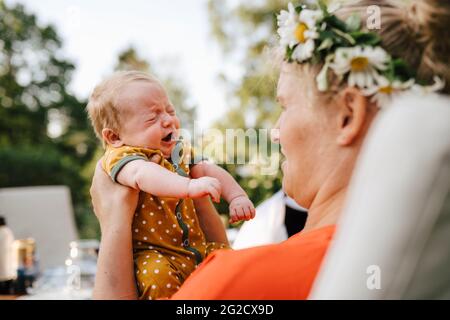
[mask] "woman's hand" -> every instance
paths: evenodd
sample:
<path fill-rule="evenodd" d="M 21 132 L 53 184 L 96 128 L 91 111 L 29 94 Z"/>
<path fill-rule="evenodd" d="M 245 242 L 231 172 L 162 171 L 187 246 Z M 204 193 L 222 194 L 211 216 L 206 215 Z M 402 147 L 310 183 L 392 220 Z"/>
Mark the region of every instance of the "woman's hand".
<path fill-rule="evenodd" d="M 138 297 L 135 283 L 131 227 L 138 199 L 139 191 L 126 187 L 111 181 L 110 177 L 103 170 L 99 162 L 96 167 L 90 191 L 93 206 L 95 214 L 100 224 L 102 233 L 101 238 L 101 245 L 98 258 L 96 276 L 93 294 L 93 299 L 137 299 Z M 156 156 L 150 160 L 159 163 L 160 157 Z"/>
<path fill-rule="evenodd" d="M 102 231 L 108 227 L 116 225 L 127 225 L 131 227 L 134 212 L 137 204 L 139 192 L 131 188 L 125 187 L 112 181 L 111 179 L 102 168 L 99 160 L 96 167 L 90 190 L 93 208 L 96 216 L 99 221 Z"/>

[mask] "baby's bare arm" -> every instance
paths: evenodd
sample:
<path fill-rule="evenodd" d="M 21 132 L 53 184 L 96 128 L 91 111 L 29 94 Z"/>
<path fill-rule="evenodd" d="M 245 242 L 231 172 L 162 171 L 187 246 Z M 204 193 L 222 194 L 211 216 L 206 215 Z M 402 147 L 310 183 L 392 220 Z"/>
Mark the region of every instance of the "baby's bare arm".
<path fill-rule="evenodd" d="M 187 197 L 196 198 L 206 195 L 211 195 L 217 202 L 220 198 L 220 184 L 215 178 L 207 177 L 199 179 L 192 179 L 180 176 L 166 169 L 155 163 L 143 160 L 135 160 L 126 164 L 120 171 L 117 177 L 117 181 L 121 184 L 129 187 L 143 191 L 156 196 L 183 198 Z"/>
<path fill-rule="evenodd" d="M 213 177 L 219 180 L 222 187 L 222 194 L 225 200 L 229 203 L 230 215 L 230 222 L 236 222 L 240 220 L 248 220 L 254 218 L 255 214 L 255 209 L 253 204 L 248 197 L 246 193 L 228 172 L 214 164 L 203 161 L 193 167 L 191 171 L 191 176 L 195 178 L 208 176 L 209 177 Z"/>
<path fill-rule="evenodd" d="M 136 189 L 158 196 L 162 196 L 184 198 L 188 196 L 189 179 L 178 175 L 164 168 L 157 164 L 143 160 L 135 160 L 126 164 L 120 171 L 117 177 L 117 181 L 121 184 Z"/>
<path fill-rule="evenodd" d="M 197 178 L 206 176 L 213 177 L 219 180 L 221 184 L 222 188 L 222 195 L 225 200 L 230 203 L 236 198 L 242 196 L 247 196 L 246 192 L 242 188 L 227 171 L 216 165 L 205 161 L 202 161 L 194 166 L 191 170 L 191 175 L 193 178 Z"/>

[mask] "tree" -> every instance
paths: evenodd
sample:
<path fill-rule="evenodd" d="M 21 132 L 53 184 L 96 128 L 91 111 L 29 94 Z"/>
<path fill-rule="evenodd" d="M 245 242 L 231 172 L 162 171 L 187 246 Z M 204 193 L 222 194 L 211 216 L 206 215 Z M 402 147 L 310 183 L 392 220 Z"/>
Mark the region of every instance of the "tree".
<path fill-rule="evenodd" d="M 287 10 L 288 0 L 276 0 L 244 1 L 237 3 L 235 1 L 209 0 L 208 7 L 211 32 L 214 38 L 220 45 L 225 56 L 232 58 L 239 57 L 239 65 L 243 66 L 243 75 L 238 81 L 232 82 L 222 74 L 221 76 L 228 88 L 229 101 L 235 102 L 221 121 L 214 125 L 219 129 L 242 127 L 266 128 L 274 125 L 280 113 L 280 108 L 275 101 L 276 90 L 277 66 L 278 61 L 273 62 L 273 49 L 278 42 L 276 15 L 282 10 Z M 256 204 L 270 196 L 281 187 L 281 171 L 276 175 L 262 176 L 258 174 L 248 176 L 238 173 L 243 171 L 238 166 L 228 165 L 226 167 L 249 193 L 251 198 Z M 323 0 L 326 4 L 353 2 L 353 0 Z M 296 3 L 306 3 L 308 0 L 303 0 Z M 251 124 L 247 119 L 252 119 Z"/>
<path fill-rule="evenodd" d="M 233 7 L 229 1 L 210 0 L 208 4 L 211 32 L 214 38 L 221 46 L 224 56 L 232 58 L 240 57 L 239 65 L 243 66 L 243 75 L 236 83 L 228 80 L 225 73 L 221 75 L 228 89 L 228 100 L 233 102 L 225 116 L 215 126 L 223 131 L 227 129 L 240 128 L 246 129 L 251 128 L 259 129 L 272 127 L 280 114 L 279 107 L 275 101 L 276 87 L 276 66 L 271 60 L 270 48 L 275 43 L 276 27 L 276 14 L 282 9 L 286 9 L 288 1 L 271 0 L 243 2 Z M 281 188 L 281 173 L 269 175 L 262 175 L 258 172 L 249 175 L 245 173 L 245 166 L 231 165 L 223 165 L 246 190 L 254 203 L 258 204 Z M 246 153 L 246 161 L 252 156 L 247 150 L 251 149 L 248 145 L 245 150 L 237 151 Z M 223 213 L 227 211 L 223 203 L 220 208 Z M 260 143 L 259 138 L 256 144 Z"/>
<path fill-rule="evenodd" d="M 91 158 L 95 149 L 95 139 L 89 127 L 84 110 L 85 102 L 79 100 L 68 92 L 67 87 L 71 79 L 74 66 L 71 62 L 61 57 L 62 42 L 54 27 L 38 25 L 35 14 L 27 13 L 22 5 L 8 6 L 0 0 L 0 161 L 0 187 L 30 186 L 58 184 L 68 185 L 71 189 L 76 221 L 82 236 L 91 236 L 96 233 L 87 228 L 89 217 L 93 215 L 88 212 L 88 197 L 81 191 L 87 183 L 78 173 Z"/>

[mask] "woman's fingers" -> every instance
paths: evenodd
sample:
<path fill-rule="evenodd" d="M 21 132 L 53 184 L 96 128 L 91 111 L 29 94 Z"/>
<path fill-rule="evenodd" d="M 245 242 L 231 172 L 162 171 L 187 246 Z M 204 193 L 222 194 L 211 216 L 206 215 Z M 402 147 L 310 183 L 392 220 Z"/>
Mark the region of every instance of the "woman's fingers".
<path fill-rule="evenodd" d="M 119 223 L 131 223 L 132 217 L 138 201 L 138 191 L 113 182 L 111 179 L 103 169 L 100 160 L 96 166 L 90 190 L 90 193 L 94 212 L 101 225 L 108 224 L 112 221 L 119 221 Z"/>
<path fill-rule="evenodd" d="M 105 188 L 105 186 L 107 186 L 110 181 L 107 181 L 110 179 L 104 171 L 101 165 L 101 161 L 100 159 L 97 163 L 91 185 L 90 190 L 91 199 L 94 210 L 94 212 L 98 217 L 99 213 L 99 208 L 101 205 L 101 200 L 100 194 L 101 190 Z"/>

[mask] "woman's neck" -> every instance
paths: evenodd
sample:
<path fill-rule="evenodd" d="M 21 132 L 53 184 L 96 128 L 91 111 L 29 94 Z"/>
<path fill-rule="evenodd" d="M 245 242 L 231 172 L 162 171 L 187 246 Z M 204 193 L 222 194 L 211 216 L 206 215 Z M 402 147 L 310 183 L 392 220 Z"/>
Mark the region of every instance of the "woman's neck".
<path fill-rule="evenodd" d="M 337 223 L 342 211 L 346 197 L 348 188 L 360 145 L 356 145 L 352 148 L 347 148 L 345 153 L 341 152 L 339 160 L 336 156 L 330 156 L 333 170 L 326 172 L 325 177 L 322 182 L 309 207 L 307 219 L 304 230 L 309 231 L 329 225 L 333 225 Z"/>
<path fill-rule="evenodd" d="M 305 226 L 304 231 L 308 231 L 320 228 L 325 226 L 330 225 L 336 224 L 340 215 L 345 198 L 347 188 L 346 186 L 339 189 L 334 192 L 327 195 L 319 194 L 313 202 L 308 211 L 308 217 Z"/>

